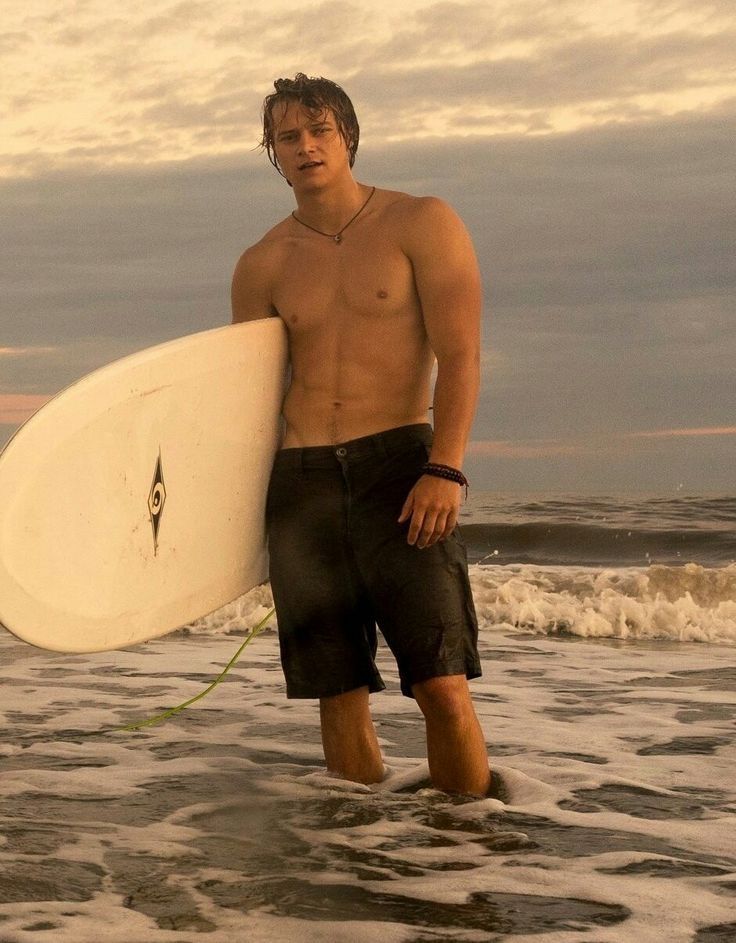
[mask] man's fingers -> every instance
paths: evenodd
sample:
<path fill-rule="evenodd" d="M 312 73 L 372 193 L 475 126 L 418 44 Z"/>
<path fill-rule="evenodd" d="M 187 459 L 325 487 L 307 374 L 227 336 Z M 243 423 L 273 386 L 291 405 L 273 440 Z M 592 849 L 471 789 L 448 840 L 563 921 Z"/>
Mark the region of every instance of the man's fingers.
<path fill-rule="evenodd" d="M 434 544 L 444 535 L 446 528 L 446 521 L 447 513 L 441 511 L 425 515 L 419 534 L 417 545 L 421 550 Z"/>
<path fill-rule="evenodd" d="M 411 519 L 407 539 L 409 545 L 416 545 L 425 526 L 426 518 L 424 510 L 414 509 Z"/>
<path fill-rule="evenodd" d="M 414 494 L 413 489 L 411 490 L 405 501 L 398 519 L 398 523 L 404 523 L 412 514 L 414 502 Z"/>
<path fill-rule="evenodd" d="M 457 510 L 453 509 L 448 515 L 446 520 L 444 532 L 441 538 L 443 540 L 450 536 L 454 530 L 457 524 L 459 515 Z"/>

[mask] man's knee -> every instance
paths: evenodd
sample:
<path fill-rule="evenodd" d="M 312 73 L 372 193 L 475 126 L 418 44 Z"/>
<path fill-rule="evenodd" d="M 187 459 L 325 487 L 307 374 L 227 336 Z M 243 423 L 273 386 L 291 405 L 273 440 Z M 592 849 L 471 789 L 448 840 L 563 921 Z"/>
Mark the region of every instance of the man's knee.
<path fill-rule="evenodd" d="M 320 712 L 322 718 L 337 719 L 345 720 L 349 723 L 363 718 L 369 714 L 369 689 L 366 685 L 355 689 L 332 696 L 319 698 Z"/>
<path fill-rule="evenodd" d="M 435 677 L 416 684 L 412 686 L 412 692 L 425 717 L 436 717 L 450 721 L 454 719 L 463 720 L 474 711 L 467 680 L 464 674 L 451 675 Z"/>

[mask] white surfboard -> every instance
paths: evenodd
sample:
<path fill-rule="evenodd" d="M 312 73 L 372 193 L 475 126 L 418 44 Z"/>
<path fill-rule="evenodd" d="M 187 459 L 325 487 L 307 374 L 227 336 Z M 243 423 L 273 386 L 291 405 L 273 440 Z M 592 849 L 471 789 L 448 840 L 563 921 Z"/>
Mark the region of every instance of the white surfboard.
<path fill-rule="evenodd" d="M 285 386 L 287 348 L 284 325 L 277 317 L 202 332 L 141 351 L 91 373 L 52 399 L 23 425 L 0 453 L 0 622 L 21 639 L 43 648 L 67 652 L 88 652 L 120 648 L 163 635 L 226 604 L 267 578 L 264 518 L 267 483 L 280 432 L 280 412 Z"/>

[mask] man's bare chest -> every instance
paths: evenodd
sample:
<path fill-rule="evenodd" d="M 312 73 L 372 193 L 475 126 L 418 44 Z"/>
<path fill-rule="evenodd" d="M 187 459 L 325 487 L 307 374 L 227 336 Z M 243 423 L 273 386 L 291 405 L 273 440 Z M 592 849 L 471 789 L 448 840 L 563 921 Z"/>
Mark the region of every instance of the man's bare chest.
<path fill-rule="evenodd" d="M 290 329 L 317 327 L 323 322 L 335 323 L 336 319 L 349 318 L 382 320 L 417 316 L 419 306 L 411 263 L 397 246 L 363 239 L 346 239 L 338 245 L 325 237 L 295 239 L 285 256 L 284 263 L 274 277 L 272 288 L 272 303 Z"/>

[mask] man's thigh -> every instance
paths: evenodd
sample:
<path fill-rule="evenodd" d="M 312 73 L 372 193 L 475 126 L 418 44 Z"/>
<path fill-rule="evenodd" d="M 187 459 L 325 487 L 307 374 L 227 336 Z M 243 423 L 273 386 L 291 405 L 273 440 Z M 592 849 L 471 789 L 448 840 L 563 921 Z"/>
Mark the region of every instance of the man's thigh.
<path fill-rule="evenodd" d="M 397 660 L 403 693 L 410 695 L 412 685 L 433 677 L 462 674 L 469 678 L 478 677 L 481 671 L 477 647 L 477 622 L 468 575 L 466 550 L 458 528 L 446 539 L 424 549 L 409 545 L 407 541 L 408 524 L 398 525 L 398 518 L 407 494 L 421 473 L 421 466 L 426 459 L 427 445 L 420 448 L 410 445 L 403 456 L 393 456 L 378 475 L 375 488 L 362 487 L 359 500 L 352 505 L 351 535 L 362 584 L 366 586 L 381 630 Z"/>
<path fill-rule="evenodd" d="M 276 467 L 272 476 L 267 513 L 271 583 L 277 614 L 282 661 L 289 697 L 330 697 L 366 685 L 374 691 L 384 687 L 374 663 L 376 644 L 375 620 L 369 601 L 362 590 L 346 533 L 344 491 L 339 470 L 287 468 Z"/>

